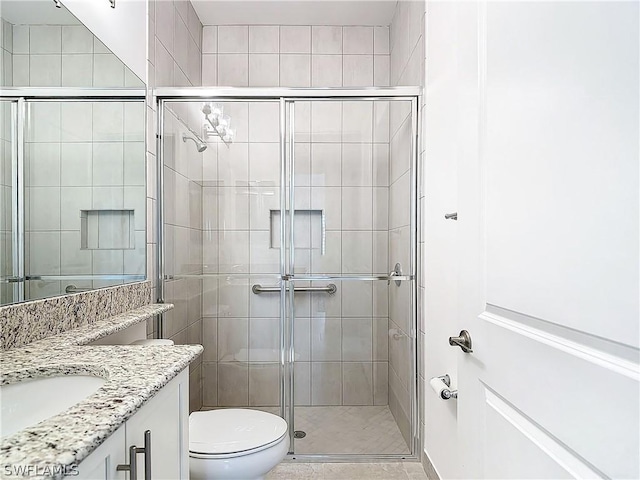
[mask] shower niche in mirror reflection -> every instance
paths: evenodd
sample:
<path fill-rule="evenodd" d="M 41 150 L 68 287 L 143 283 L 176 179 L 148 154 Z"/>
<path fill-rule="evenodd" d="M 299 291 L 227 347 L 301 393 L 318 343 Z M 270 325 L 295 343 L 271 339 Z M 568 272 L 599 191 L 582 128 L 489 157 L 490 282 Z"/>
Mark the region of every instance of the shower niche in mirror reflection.
<path fill-rule="evenodd" d="M 81 210 L 81 249 L 95 250 L 114 249 L 135 249 L 135 219 L 134 210 Z"/>

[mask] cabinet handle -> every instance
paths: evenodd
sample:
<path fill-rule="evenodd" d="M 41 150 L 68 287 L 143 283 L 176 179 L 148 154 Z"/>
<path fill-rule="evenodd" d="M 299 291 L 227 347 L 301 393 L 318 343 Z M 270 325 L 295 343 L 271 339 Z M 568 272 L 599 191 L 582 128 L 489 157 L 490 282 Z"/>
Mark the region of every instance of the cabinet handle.
<path fill-rule="evenodd" d="M 142 450 L 144 453 L 144 461 L 145 467 L 144 480 L 151 480 L 151 430 L 146 430 L 144 434 L 144 449 L 138 449 L 138 451 Z"/>
<path fill-rule="evenodd" d="M 129 449 L 129 464 L 121 464 L 117 465 L 116 470 L 119 471 L 129 471 L 129 480 L 137 480 L 137 465 L 136 456 L 139 450 L 135 445 L 131 445 Z"/>
<path fill-rule="evenodd" d="M 137 454 L 144 453 L 144 480 L 151 480 L 151 431 L 147 430 L 144 434 L 144 447 L 140 448 L 133 445 L 129 447 L 129 464 L 119 464 L 116 468 L 117 471 L 130 471 L 129 480 L 137 480 Z"/>

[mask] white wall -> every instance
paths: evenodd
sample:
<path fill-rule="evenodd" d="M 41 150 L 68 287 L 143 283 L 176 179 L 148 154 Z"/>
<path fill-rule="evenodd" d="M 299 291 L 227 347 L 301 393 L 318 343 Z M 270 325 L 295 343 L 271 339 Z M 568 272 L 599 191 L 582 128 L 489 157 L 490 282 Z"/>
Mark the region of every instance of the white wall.
<path fill-rule="evenodd" d="M 103 41 L 107 47 L 117 55 L 145 83 L 147 79 L 146 58 L 147 50 L 146 46 L 147 32 L 147 2 L 139 0 L 117 0 L 115 8 L 111 8 L 109 1 L 63 0 L 64 6 Z"/>

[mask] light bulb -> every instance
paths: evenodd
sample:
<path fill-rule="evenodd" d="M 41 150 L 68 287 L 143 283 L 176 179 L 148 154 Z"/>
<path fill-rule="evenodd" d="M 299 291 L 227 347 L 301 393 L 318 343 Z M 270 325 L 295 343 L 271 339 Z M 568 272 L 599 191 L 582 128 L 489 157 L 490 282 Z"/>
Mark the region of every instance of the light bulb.
<path fill-rule="evenodd" d="M 219 104 L 216 104 L 212 106 L 211 114 L 215 117 L 219 117 L 223 115 L 223 106 Z"/>
<path fill-rule="evenodd" d="M 229 127 L 231 122 L 231 117 L 228 115 L 221 115 L 221 117 L 219 119 L 219 123 L 220 127 L 225 128 L 225 129 Z"/>
<path fill-rule="evenodd" d="M 235 131 L 233 129 L 229 128 L 227 129 L 226 130 L 225 134 L 222 138 L 224 142 L 228 143 L 232 143 L 234 139 L 235 135 Z"/>

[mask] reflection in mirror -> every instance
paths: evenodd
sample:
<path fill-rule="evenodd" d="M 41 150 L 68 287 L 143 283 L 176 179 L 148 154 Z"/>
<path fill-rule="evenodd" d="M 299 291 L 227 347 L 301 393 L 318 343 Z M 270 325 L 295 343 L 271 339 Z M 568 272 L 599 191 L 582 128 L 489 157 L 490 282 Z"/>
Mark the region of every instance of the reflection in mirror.
<path fill-rule="evenodd" d="M 83 101 L 27 102 L 26 115 L 24 178 L 25 196 L 25 270 L 27 280 L 25 287 L 25 299 L 33 299 L 122 283 L 131 275 L 145 278 L 145 200 L 144 103 L 140 101 Z"/>
<path fill-rule="evenodd" d="M 143 98 L 117 98 L 84 99 L 71 96 L 66 100 L 28 99 L 21 102 L 2 98 L 0 105 L 0 304 L 36 299 L 146 279 L 146 239 L 145 108 Z M 52 1 L 3 1 L 0 12 L 1 82 L 3 87 L 60 87 L 65 96 L 74 88 L 144 88 L 144 84 L 96 37 L 64 8 L 56 8 Z M 19 91 L 9 95 L 21 98 Z M 25 121 L 17 122 L 20 114 Z"/>
<path fill-rule="evenodd" d="M 17 294 L 17 284 L 8 281 L 14 276 L 14 268 L 16 264 L 14 260 L 14 216 L 17 205 L 13 200 L 16 189 L 15 183 L 16 179 L 12 174 L 12 165 L 16 148 L 14 138 L 15 126 L 13 121 L 16 111 L 17 103 L 3 100 L 0 104 L 0 305 L 20 300 Z"/>
<path fill-rule="evenodd" d="M 2 51 L 2 86 L 28 87 L 144 87 L 143 82 L 136 76 L 96 37 L 64 7 L 56 8 L 55 3 L 49 0 L 43 1 L 3 0 L 0 10 L 2 34 L 0 38 Z"/>

